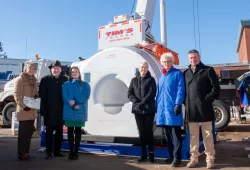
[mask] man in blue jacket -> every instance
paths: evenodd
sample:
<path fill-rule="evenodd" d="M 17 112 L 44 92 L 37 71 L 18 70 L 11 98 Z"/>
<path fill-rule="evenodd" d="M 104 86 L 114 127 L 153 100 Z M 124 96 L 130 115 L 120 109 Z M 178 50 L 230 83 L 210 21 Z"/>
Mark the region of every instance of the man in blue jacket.
<path fill-rule="evenodd" d="M 166 135 L 168 143 L 169 158 L 165 161 L 173 167 L 178 167 L 181 163 L 181 150 L 182 146 L 181 139 L 181 126 L 183 126 L 183 120 L 182 111 L 181 107 L 184 100 L 185 94 L 184 78 L 181 71 L 173 67 L 174 59 L 172 53 L 164 53 L 161 57 L 160 61 L 163 66 L 162 74 L 159 80 L 158 87 L 158 94 L 156 100 L 157 109 L 156 120 L 156 124 L 159 126 L 164 126 L 166 130 Z"/>

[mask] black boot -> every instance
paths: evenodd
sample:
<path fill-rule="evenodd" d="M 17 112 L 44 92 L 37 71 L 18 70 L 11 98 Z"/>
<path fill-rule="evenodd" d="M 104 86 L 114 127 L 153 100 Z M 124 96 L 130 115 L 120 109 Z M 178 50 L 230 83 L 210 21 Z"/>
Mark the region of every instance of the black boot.
<path fill-rule="evenodd" d="M 74 160 L 78 160 L 79 154 L 77 153 L 75 153 L 74 158 Z"/>
<path fill-rule="evenodd" d="M 142 147 L 141 150 L 142 148 L 142 154 L 140 158 L 141 159 L 136 160 L 139 162 L 147 162 L 148 161 L 147 156 L 147 154 L 146 147 Z"/>
<path fill-rule="evenodd" d="M 68 156 L 68 160 L 73 160 L 74 159 L 74 155 L 75 155 L 73 151 L 70 151 L 69 155 Z"/>
<path fill-rule="evenodd" d="M 75 145 L 75 149 L 74 158 L 72 159 L 77 160 L 78 160 L 79 154 L 78 153 L 80 145 L 81 144 L 77 143 Z"/>
<path fill-rule="evenodd" d="M 154 152 L 150 152 L 149 155 L 149 161 L 150 163 L 154 163 Z"/>

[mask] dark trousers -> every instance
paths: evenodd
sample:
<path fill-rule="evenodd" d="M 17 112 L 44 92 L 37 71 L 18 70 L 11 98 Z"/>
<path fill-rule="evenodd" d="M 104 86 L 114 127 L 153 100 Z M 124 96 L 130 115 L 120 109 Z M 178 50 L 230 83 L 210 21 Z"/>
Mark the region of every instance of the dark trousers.
<path fill-rule="evenodd" d="M 18 138 L 18 155 L 22 155 L 26 153 L 29 153 L 30 146 L 32 134 L 33 134 L 34 120 L 28 120 L 26 121 L 19 121 Z"/>
<path fill-rule="evenodd" d="M 46 129 L 46 137 L 45 135 L 46 141 L 46 152 L 48 153 L 52 153 L 52 151 L 55 153 L 60 153 L 61 151 L 61 144 L 63 137 L 63 127 L 62 125 L 60 126 L 47 126 Z M 56 131 L 54 135 L 53 133 L 54 129 Z M 53 149 L 54 147 L 54 151 Z"/>
<path fill-rule="evenodd" d="M 166 136 L 168 143 L 168 149 L 170 158 L 174 158 L 178 160 L 181 160 L 182 157 L 181 152 L 182 147 L 181 134 L 181 126 L 166 126 Z"/>
<path fill-rule="evenodd" d="M 68 140 L 70 151 L 72 154 L 74 151 L 76 152 L 74 153 L 78 153 L 81 140 L 81 127 L 68 127 Z M 74 149 L 74 142 L 75 144 L 75 150 Z"/>
<path fill-rule="evenodd" d="M 149 150 L 149 152 L 154 152 L 154 143 L 153 128 L 154 116 L 150 116 L 143 114 L 135 114 L 135 118 L 139 132 L 139 136 L 142 150 L 142 155 L 146 155 L 146 146 L 148 146 Z"/>

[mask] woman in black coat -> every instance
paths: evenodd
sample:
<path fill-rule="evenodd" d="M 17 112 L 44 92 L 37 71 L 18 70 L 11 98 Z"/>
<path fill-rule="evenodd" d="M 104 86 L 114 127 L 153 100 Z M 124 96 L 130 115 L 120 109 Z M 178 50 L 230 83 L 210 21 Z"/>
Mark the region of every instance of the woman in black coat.
<path fill-rule="evenodd" d="M 142 152 L 141 157 L 138 161 L 140 162 L 144 162 L 148 160 L 146 148 L 148 144 L 149 152 L 149 161 L 153 163 L 154 161 L 154 144 L 153 129 L 153 125 L 155 113 L 155 109 L 156 84 L 155 79 L 153 78 L 148 70 L 148 64 L 147 62 L 143 62 L 140 66 L 139 68 L 139 72 L 136 73 L 136 77 L 134 77 L 131 81 L 128 92 L 128 97 L 129 99 L 132 103 L 132 113 L 136 114 L 135 115 L 135 118 L 139 132 L 139 136 L 141 145 Z"/>

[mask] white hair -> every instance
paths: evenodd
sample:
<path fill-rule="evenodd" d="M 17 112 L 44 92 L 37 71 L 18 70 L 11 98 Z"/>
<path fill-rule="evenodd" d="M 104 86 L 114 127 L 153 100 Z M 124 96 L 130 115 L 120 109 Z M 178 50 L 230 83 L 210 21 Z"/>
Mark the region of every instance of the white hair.
<path fill-rule="evenodd" d="M 170 58 L 174 63 L 174 57 L 172 53 L 170 52 L 166 52 L 168 53 L 163 53 L 161 56 L 160 60 L 162 61 L 164 59 Z"/>

